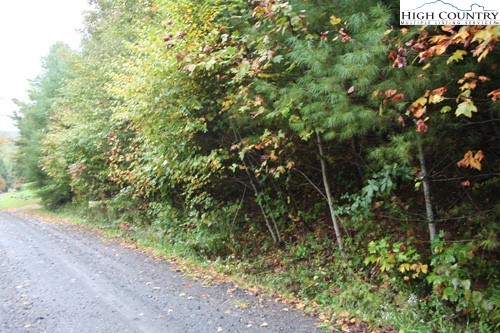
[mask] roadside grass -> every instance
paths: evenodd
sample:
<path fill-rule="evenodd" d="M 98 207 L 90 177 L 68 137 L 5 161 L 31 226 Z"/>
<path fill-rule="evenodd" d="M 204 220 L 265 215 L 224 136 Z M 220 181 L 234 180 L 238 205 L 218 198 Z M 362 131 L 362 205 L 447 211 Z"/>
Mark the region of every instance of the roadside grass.
<path fill-rule="evenodd" d="M 36 196 L 33 190 L 27 189 L 23 189 L 19 191 L 14 191 L 6 193 L 0 195 L 0 210 L 21 208 L 38 204 L 39 200 Z"/>
<path fill-rule="evenodd" d="M 349 280 L 323 284 L 313 279 L 322 267 L 295 264 L 296 260 L 290 255 L 280 250 L 273 259 L 278 258 L 289 265 L 288 269 L 278 270 L 268 268 L 269 259 L 265 256 L 249 259 L 218 258 L 212 261 L 196 253 L 188 244 L 172 242 L 147 226 L 130 226 L 99 210 L 92 210 L 74 205 L 67 205 L 56 211 L 49 211 L 42 208 L 29 210 L 25 212 L 49 221 L 68 223 L 93 230 L 105 238 L 116 240 L 129 247 L 141 250 L 174 263 L 188 277 L 203 281 L 207 284 L 232 283 L 241 288 L 254 292 L 257 297 L 266 295 L 272 297 L 277 302 L 283 302 L 287 307 L 300 309 L 319 318 L 319 326 L 329 331 L 335 331 L 400 332 L 437 332 L 450 333 L 459 331 L 474 332 L 468 325 L 458 328 L 444 319 L 437 322 L 431 319 L 415 302 L 411 294 L 401 294 L 389 296 L 387 291 L 374 289 L 372 285 L 353 274 Z M 0 207 L 18 208 L 38 202 L 31 191 L 25 190 L 0 199 Z M 308 295 L 304 290 L 310 290 Z"/>

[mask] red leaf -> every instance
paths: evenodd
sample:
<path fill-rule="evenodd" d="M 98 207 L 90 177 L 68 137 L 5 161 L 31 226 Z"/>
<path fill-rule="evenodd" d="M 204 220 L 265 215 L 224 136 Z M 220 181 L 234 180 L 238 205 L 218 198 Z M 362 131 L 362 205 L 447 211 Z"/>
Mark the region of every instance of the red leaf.
<path fill-rule="evenodd" d="M 423 133 L 427 132 L 428 128 L 428 127 L 422 119 L 418 120 L 416 124 L 417 128 L 417 132 L 419 133 Z"/>
<path fill-rule="evenodd" d="M 404 99 L 404 94 L 400 94 L 402 93 L 396 95 L 392 98 L 392 102 L 395 103 L 399 102 Z"/>

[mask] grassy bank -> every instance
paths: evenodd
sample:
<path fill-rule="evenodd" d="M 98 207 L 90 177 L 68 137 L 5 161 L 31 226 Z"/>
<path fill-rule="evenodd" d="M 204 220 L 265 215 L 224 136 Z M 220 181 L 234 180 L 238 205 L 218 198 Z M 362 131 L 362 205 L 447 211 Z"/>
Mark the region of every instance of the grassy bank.
<path fill-rule="evenodd" d="M 24 207 L 36 205 L 40 201 L 35 195 L 33 191 L 29 189 L 23 189 L 18 191 L 13 191 L 6 193 L 0 194 L 0 210 L 9 209 L 16 209 Z"/>

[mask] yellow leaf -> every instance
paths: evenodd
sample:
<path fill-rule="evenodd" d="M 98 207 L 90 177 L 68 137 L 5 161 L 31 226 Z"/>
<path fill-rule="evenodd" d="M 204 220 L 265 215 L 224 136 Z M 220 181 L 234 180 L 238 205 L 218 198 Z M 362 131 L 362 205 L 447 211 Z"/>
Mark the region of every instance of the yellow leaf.
<path fill-rule="evenodd" d="M 330 18 L 330 22 L 332 25 L 336 25 L 341 23 L 342 19 L 340 18 L 338 18 L 333 15 Z"/>
<path fill-rule="evenodd" d="M 404 272 L 409 270 L 410 268 L 410 264 L 408 263 L 404 263 L 400 265 L 398 269 L 401 273 L 405 273 Z"/>
<path fill-rule="evenodd" d="M 411 104 L 416 107 L 416 106 L 420 105 L 423 106 L 427 104 L 427 98 L 425 97 L 420 97 L 420 98 L 416 100 L 416 101 Z"/>
<path fill-rule="evenodd" d="M 242 303 L 237 306 L 237 307 L 241 309 L 245 309 L 249 307 L 248 306 L 246 303 Z"/>

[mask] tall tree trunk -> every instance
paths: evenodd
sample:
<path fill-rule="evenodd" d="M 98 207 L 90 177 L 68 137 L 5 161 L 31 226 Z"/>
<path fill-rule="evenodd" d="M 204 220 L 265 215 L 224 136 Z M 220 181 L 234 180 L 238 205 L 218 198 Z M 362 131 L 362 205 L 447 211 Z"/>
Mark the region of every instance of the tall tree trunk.
<path fill-rule="evenodd" d="M 426 166 L 424 153 L 423 148 L 422 140 L 420 134 L 416 134 L 418 135 L 417 143 L 418 149 L 418 156 L 420 164 L 421 170 L 421 176 L 423 187 L 427 218 L 430 238 L 431 242 L 435 239 L 436 235 L 436 228 L 434 218 L 434 214 L 432 206 L 432 200 L 430 186 L 428 178 L 428 174 Z"/>
<path fill-rule="evenodd" d="M 316 131 L 317 136 L 317 140 L 322 173 L 324 188 L 326 193 L 328 205 L 335 232 L 337 242 L 339 250 L 344 261 L 347 261 L 347 257 L 343 246 L 341 233 L 340 232 L 339 223 L 335 213 L 331 192 L 329 184 L 326 166 L 322 144 L 321 135 Z"/>

